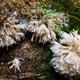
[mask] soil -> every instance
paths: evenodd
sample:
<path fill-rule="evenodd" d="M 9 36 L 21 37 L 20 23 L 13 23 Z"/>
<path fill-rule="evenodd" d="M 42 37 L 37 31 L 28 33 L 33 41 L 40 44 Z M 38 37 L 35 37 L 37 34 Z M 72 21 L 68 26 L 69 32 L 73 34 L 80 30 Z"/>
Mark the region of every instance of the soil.
<path fill-rule="evenodd" d="M 36 42 L 31 42 L 30 40 L 31 36 L 30 32 L 29 34 L 27 34 L 25 39 L 20 42 L 19 41 L 17 45 L 13 45 L 9 47 L 0 48 L 0 80 L 69 80 L 67 79 L 55 72 L 55 70 L 51 67 L 50 62 L 52 55 L 49 48 L 51 46 L 48 43 L 44 45 L 42 44 L 40 44 Z M 23 58 L 25 60 L 21 61 L 21 68 L 20 66 L 21 72 L 17 71 L 15 74 L 14 69 L 11 69 L 10 71 L 9 67 L 12 66 L 7 63 L 13 60 L 14 60 L 15 57 Z"/>
<path fill-rule="evenodd" d="M 51 54 L 50 53 L 50 49 L 49 51 L 48 46 L 45 46 L 41 44 L 36 44 L 35 42 L 31 42 L 27 40 L 25 40 L 16 45 L 11 46 L 13 47 L 5 48 L 7 47 L 0 49 L 0 55 L 1 53 L 0 58 L 0 80 L 46 80 L 51 76 L 46 76 L 51 74 L 47 73 L 51 70 L 49 70 L 49 63 Z M 20 68 L 21 68 L 21 72 L 14 73 L 14 72 L 13 68 L 12 70 L 9 69 L 10 65 L 9 66 L 8 62 L 13 60 L 15 57 L 23 58 L 25 60 L 21 61 L 21 65 L 22 64 Z"/>

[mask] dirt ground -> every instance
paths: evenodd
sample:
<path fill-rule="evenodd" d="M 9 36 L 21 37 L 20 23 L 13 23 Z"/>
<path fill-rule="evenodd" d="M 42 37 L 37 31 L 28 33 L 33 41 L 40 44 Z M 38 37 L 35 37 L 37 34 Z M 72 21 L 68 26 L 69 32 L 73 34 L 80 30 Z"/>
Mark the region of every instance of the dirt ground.
<path fill-rule="evenodd" d="M 25 40 L 22 42 L 19 43 L 21 44 L 13 45 L 13 47 L 9 47 L 8 50 L 6 47 L 1 49 L 0 50 L 0 55 L 1 53 L 0 60 L 0 80 L 48 80 L 45 78 L 49 77 L 46 75 L 51 75 L 47 72 L 49 72 L 49 64 L 50 56 L 50 52 L 47 46 L 43 46 L 42 44 L 36 44 L 35 42 L 31 42 L 27 40 Z M 8 62 L 13 60 L 15 57 L 23 58 L 24 59 L 21 64 L 22 64 L 21 67 L 21 72 L 17 72 L 15 75 L 14 70 L 9 70 L 10 65 L 8 65 Z"/>

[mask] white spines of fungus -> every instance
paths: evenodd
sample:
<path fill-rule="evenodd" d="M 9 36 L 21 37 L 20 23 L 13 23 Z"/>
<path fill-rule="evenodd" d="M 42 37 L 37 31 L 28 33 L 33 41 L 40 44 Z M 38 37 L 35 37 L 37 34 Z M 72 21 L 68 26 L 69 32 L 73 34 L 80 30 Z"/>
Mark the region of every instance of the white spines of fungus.
<path fill-rule="evenodd" d="M 77 31 L 73 31 L 75 32 L 65 33 L 67 32 L 62 32 L 61 35 L 60 43 L 56 42 L 55 41 L 51 47 L 51 49 L 54 54 L 53 55 L 53 59 L 52 57 L 51 63 L 55 70 L 57 72 L 61 74 L 65 74 L 71 76 L 73 76 L 80 75 L 80 36 Z"/>
<path fill-rule="evenodd" d="M 17 70 L 21 72 L 21 71 L 20 67 L 21 65 L 20 59 L 23 60 L 23 58 L 13 58 L 15 59 L 9 62 L 8 63 L 8 64 L 12 64 L 9 68 L 9 69 L 13 69 L 14 67 L 15 74 Z"/>
<path fill-rule="evenodd" d="M 28 31 L 32 32 L 33 34 L 31 40 L 34 41 L 36 40 L 40 42 L 41 43 L 45 44 L 47 42 L 55 41 L 56 40 L 56 36 L 55 31 L 56 33 L 56 28 L 58 25 L 62 25 L 63 23 L 67 24 L 66 18 L 64 14 L 65 13 L 55 13 L 55 15 L 53 15 L 53 16 L 49 18 L 44 18 L 44 16 L 42 20 L 37 20 L 31 21 L 27 24 L 26 29 Z"/>

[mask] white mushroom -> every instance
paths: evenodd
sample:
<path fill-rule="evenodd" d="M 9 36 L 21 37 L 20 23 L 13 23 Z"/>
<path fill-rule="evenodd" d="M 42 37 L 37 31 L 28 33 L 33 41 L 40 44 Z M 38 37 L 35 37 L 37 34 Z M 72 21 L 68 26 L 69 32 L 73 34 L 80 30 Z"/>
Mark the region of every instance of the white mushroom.
<path fill-rule="evenodd" d="M 60 43 L 56 42 L 55 41 L 51 47 L 51 49 L 54 54 L 53 55 L 53 59 L 51 61 L 52 66 L 54 67 L 55 71 L 61 74 L 66 74 L 72 76 L 80 75 L 80 36 L 77 31 L 73 31 L 75 32 L 65 33 L 67 32 L 62 32 L 61 35 Z"/>
<path fill-rule="evenodd" d="M 19 61 L 24 59 L 23 58 L 13 58 L 15 59 L 9 62 L 8 63 L 8 64 L 12 64 L 9 68 L 9 69 L 13 69 L 14 67 L 15 72 L 15 74 L 17 70 L 21 72 L 21 68 L 20 70 L 21 62 Z"/>

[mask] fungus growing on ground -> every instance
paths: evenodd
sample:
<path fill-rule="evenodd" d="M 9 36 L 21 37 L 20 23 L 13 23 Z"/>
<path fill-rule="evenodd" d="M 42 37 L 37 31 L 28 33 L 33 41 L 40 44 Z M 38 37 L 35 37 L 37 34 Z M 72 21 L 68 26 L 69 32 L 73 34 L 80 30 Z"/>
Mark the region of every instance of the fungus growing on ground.
<path fill-rule="evenodd" d="M 9 69 L 13 69 L 14 67 L 15 74 L 17 70 L 21 72 L 20 65 L 21 67 L 21 62 L 19 61 L 24 59 L 22 58 L 16 58 L 15 56 L 14 60 L 13 60 L 9 62 L 8 63 L 8 64 L 12 64 L 9 68 Z"/>
<path fill-rule="evenodd" d="M 61 35 L 60 43 L 56 42 L 55 41 L 51 47 L 51 49 L 54 54 L 53 55 L 53 59 L 52 57 L 51 63 L 55 70 L 57 72 L 61 74 L 65 74 L 71 76 L 73 76 L 80 75 L 80 36 L 77 31 L 73 31 L 75 32 L 65 33 L 67 32 L 62 32 Z"/>
<path fill-rule="evenodd" d="M 27 24 L 26 30 L 32 32 L 33 34 L 31 40 L 32 41 L 39 41 L 41 43 L 45 44 L 47 42 L 55 41 L 56 37 L 55 31 L 56 33 L 56 27 L 59 26 L 66 25 L 67 23 L 67 19 L 66 21 L 67 17 L 66 18 L 64 13 L 54 13 L 54 15 L 49 17 L 48 15 L 47 19 L 45 15 L 42 17 L 44 18 L 39 20 L 35 19 L 31 21 Z"/>

